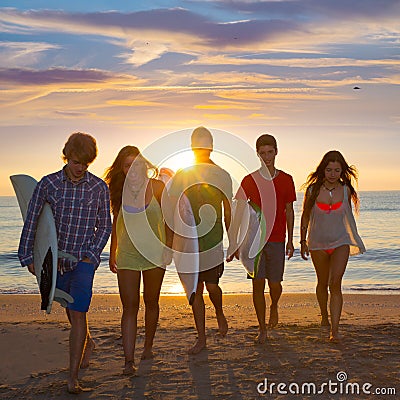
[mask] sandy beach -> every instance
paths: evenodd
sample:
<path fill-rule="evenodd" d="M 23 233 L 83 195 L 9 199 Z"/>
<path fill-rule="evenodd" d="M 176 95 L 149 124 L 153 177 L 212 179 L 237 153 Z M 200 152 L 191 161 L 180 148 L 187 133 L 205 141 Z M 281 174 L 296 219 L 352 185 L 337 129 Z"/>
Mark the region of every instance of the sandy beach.
<path fill-rule="evenodd" d="M 80 399 L 188 399 L 325 398 L 350 398 L 349 390 L 360 390 L 353 398 L 370 398 L 373 393 L 381 393 L 382 397 L 395 398 L 393 391 L 400 392 L 400 318 L 400 295 L 346 294 L 341 324 L 343 340 L 340 344 L 329 343 L 327 336 L 319 327 L 319 309 L 314 294 L 283 294 L 280 304 L 280 325 L 268 333 L 268 341 L 262 345 L 253 343 L 257 332 L 257 325 L 250 295 L 224 295 L 224 307 L 229 325 L 229 333 L 225 338 L 218 336 L 216 319 L 207 296 L 207 349 L 196 355 L 188 355 L 187 350 L 193 343 L 196 335 L 191 311 L 185 297 L 165 296 L 161 298 L 160 320 L 154 347 L 155 356 L 153 360 L 140 361 L 144 334 L 142 305 L 139 314 L 139 325 L 136 362 L 139 376 L 127 377 L 122 375 L 123 357 L 120 330 L 121 305 L 118 295 L 94 295 L 89 315 L 89 322 L 96 346 L 89 368 L 81 371 L 80 379 L 83 386 L 90 388 L 91 392 L 79 394 Z M 36 399 L 77 398 L 66 392 L 69 325 L 63 309 L 56 303 L 50 316 L 40 311 L 39 297 L 35 295 L 0 295 L 0 399 Z M 315 390 L 323 392 L 309 396 L 307 390 Z"/>

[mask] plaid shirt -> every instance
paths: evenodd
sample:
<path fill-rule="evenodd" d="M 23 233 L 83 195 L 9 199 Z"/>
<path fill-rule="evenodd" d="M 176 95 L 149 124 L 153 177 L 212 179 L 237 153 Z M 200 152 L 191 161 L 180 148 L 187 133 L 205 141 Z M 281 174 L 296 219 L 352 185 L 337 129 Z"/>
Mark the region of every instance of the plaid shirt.
<path fill-rule="evenodd" d="M 18 254 L 22 267 L 33 263 L 33 247 L 35 234 L 39 216 L 46 201 L 50 204 L 54 216 L 57 233 L 59 249 L 74 256 L 80 261 L 87 256 L 97 269 L 100 262 L 100 255 L 109 238 L 111 231 L 110 205 L 108 188 L 104 181 L 87 171 L 82 179 L 77 183 L 72 183 L 67 177 L 63 169 L 55 173 L 43 177 L 37 185 L 30 202 L 19 245 Z M 63 271 L 73 270 L 77 263 L 66 259 L 60 259 L 59 268 Z"/>

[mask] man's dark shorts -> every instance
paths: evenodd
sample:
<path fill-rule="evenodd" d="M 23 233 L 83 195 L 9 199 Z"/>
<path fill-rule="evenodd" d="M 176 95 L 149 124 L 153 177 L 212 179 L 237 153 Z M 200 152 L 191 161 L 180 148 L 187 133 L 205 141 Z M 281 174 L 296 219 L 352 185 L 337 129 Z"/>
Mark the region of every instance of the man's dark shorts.
<path fill-rule="evenodd" d="M 218 284 L 220 279 L 223 274 L 224 270 L 224 263 L 222 263 L 217 266 L 199 273 L 199 282 L 202 282 L 214 284 Z"/>
<path fill-rule="evenodd" d="M 254 279 L 268 279 L 268 281 L 275 283 L 283 281 L 284 270 L 285 262 L 285 242 L 267 242 L 262 251 L 259 267 L 257 275 Z M 248 275 L 248 279 L 253 279 Z"/>

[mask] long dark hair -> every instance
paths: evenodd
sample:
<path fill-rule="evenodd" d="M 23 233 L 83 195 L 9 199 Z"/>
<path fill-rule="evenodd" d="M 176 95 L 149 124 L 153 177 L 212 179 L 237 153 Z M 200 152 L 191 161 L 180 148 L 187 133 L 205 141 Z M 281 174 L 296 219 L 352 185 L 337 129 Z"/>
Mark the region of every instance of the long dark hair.
<path fill-rule="evenodd" d="M 123 165 L 124 161 L 127 157 L 132 156 L 137 157 L 140 153 L 139 149 L 135 146 L 127 145 L 120 150 L 116 158 L 111 166 L 106 169 L 104 179 L 108 186 L 110 191 L 110 195 L 111 209 L 113 215 L 117 215 L 120 209 L 122 201 L 122 195 L 123 187 L 125 179 L 125 175 L 123 171 Z"/>
<path fill-rule="evenodd" d="M 305 200 L 303 206 L 303 210 L 307 213 L 309 213 L 315 202 L 325 178 L 325 169 L 330 162 L 339 162 L 342 170 L 341 175 L 339 180 L 340 184 L 345 185 L 349 188 L 351 196 L 357 214 L 359 207 L 359 199 L 353 184 L 357 184 L 358 180 L 358 173 L 355 167 L 348 165 L 343 156 L 338 150 L 332 150 L 325 154 L 314 172 L 310 173 L 307 178 L 306 182 L 302 185 L 301 189 L 306 191 Z"/>
<path fill-rule="evenodd" d="M 111 210 L 114 216 L 118 214 L 122 203 L 122 195 L 124 183 L 126 177 L 123 170 L 123 163 L 127 157 L 132 156 L 136 159 L 139 158 L 143 161 L 147 169 L 146 173 L 149 178 L 156 178 L 158 175 L 158 168 L 144 157 L 136 146 L 127 145 L 120 150 L 112 165 L 105 170 L 104 179 L 108 185 L 110 192 L 110 196 Z"/>

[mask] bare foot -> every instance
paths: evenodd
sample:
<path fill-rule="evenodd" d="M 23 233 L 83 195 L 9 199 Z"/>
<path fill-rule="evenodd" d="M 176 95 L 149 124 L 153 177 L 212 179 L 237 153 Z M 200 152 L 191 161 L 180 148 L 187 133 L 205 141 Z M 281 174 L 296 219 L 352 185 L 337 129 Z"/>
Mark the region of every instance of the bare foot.
<path fill-rule="evenodd" d="M 261 330 L 255 339 L 255 342 L 258 344 L 264 344 L 266 342 L 267 338 L 267 330 Z"/>
<path fill-rule="evenodd" d="M 141 356 L 141 360 L 146 360 L 153 359 L 154 357 L 154 355 L 151 348 L 147 349 L 144 349 Z"/>
<path fill-rule="evenodd" d="M 226 336 L 226 335 L 228 331 L 228 324 L 225 315 L 222 313 L 216 315 L 218 324 L 219 332 L 221 336 Z"/>
<path fill-rule="evenodd" d="M 135 366 L 133 361 L 128 361 L 127 363 L 126 361 L 123 371 L 123 375 L 127 375 L 134 376 L 137 374 L 137 369 Z"/>
<path fill-rule="evenodd" d="M 88 368 L 90 364 L 90 360 L 92 353 L 96 347 L 95 344 L 94 340 L 91 338 L 89 338 L 86 344 L 80 367 L 82 369 Z"/>
<path fill-rule="evenodd" d="M 321 327 L 329 327 L 331 326 L 329 320 L 328 315 L 323 315 L 321 318 Z"/>
<path fill-rule="evenodd" d="M 83 387 L 79 385 L 78 381 L 73 381 L 75 382 L 68 382 L 67 387 L 67 389 L 68 393 L 73 394 L 78 394 L 84 392 L 89 392 L 93 390 L 90 388 L 83 388 Z"/>
<path fill-rule="evenodd" d="M 273 328 L 277 326 L 279 321 L 278 310 L 277 306 L 272 306 L 271 304 L 270 309 L 270 314 L 268 326 L 271 328 Z"/>
<path fill-rule="evenodd" d="M 330 342 L 333 343 L 341 343 L 342 339 L 342 337 L 338 334 L 340 333 L 333 333 L 331 332 L 329 339 Z"/>
<path fill-rule="evenodd" d="M 192 354 L 192 355 L 200 353 L 206 346 L 206 344 L 205 340 L 203 341 L 197 340 L 195 344 L 192 348 L 189 349 L 188 354 Z"/>

